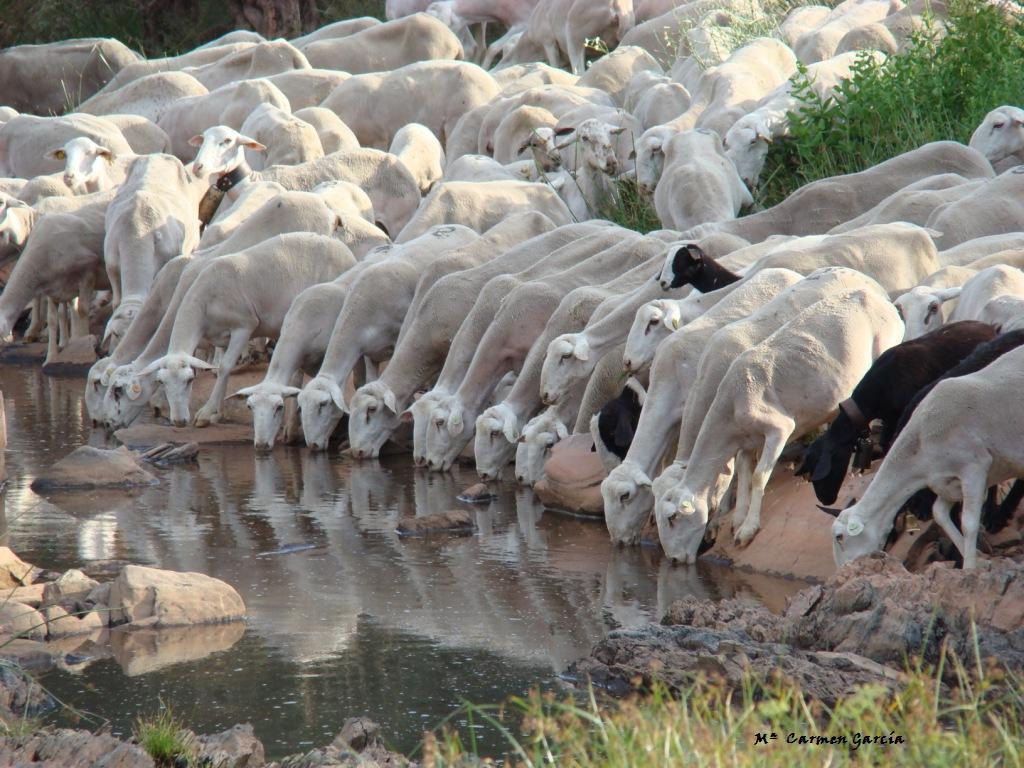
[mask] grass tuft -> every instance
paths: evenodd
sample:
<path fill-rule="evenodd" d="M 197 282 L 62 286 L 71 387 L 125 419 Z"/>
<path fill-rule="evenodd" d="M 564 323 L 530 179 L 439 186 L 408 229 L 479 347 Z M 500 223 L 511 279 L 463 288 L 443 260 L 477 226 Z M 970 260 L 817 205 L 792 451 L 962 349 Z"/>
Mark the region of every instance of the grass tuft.
<path fill-rule="evenodd" d="M 169 705 L 161 700 L 158 711 L 149 717 L 137 717 L 134 733 L 135 738 L 142 748 L 151 756 L 158 767 L 168 767 L 191 764 L 196 754 L 196 747 L 193 736 Z"/>
<path fill-rule="evenodd" d="M 650 199 L 642 195 L 637 188 L 635 179 L 621 178 L 615 181 L 616 199 L 602 210 L 603 216 L 608 220 L 623 227 L 645 234 L 663 228 Z"/>

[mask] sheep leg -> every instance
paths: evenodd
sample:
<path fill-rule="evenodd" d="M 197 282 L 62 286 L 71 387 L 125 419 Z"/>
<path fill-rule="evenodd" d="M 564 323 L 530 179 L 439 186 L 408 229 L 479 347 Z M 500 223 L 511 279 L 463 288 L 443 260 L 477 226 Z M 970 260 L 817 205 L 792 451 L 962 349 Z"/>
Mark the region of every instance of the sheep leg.
<path fill-rule="evenodd" d="M 552 40 L 544 43 L 545 56 L 552 67 L 559 67 L 561 59 L 558 44 Z"/>
<path fill-rule="evenodd" d="M 68 305 L 64 302 L 60 302 L 57 307 L 58 317 L 58 346 L 62 347 L 67 344 L 70 338 L 68 312 Z"/>
<path fill-rule="evenodd" d="M 988 484 L 987 469 L 983 471 L 974 471 L 961 479 L 961 484 L 963 491 L 963 504 L 961 516 L 961 525 L 963 532 L 963 548 L 960 550 L 964 559 L 963 570 L 976 569 L 977 561 L 977 541 Z"/>
<path fill-rule="evenodd" d="M 365 382 L 367 383 L 375 381 L 379 378 L 378 367 L 368 356 L 364 356 L 363 360 L 365 371 Z"/>
<path fill-rule="evenodd" d="M 575 75 L 582 75 L 585 71 L 585 54 L 583 40 L 568 39 L 568 56 L 572 73 Z"/>
<path fill-rule="evenodd" d="M 475 63 L 480 63 L 486 53 L 487 46 L 486 39 L 486 30 L 487 22 L 482 22 L 476 25 L 473 35 L 475 42 L 475 48 L 473 54 L 473 59 Z"/>
<path fill-rule="evenodd" d="M 732 528 L 734 532 L 738 531 L 744 522 L 750 507 L 750 490 L 752 474 L 754 466 L 754 453 L 749 450 L 742 450 L 737 454 L 735 463 L 737 484 L 736 493 L 736 500 L 732 520 Z"/>
<path fill-rule="evenodd" d="M 26 342 L 36 341 L 40 336 L 44 325 L 43 321 L 44 315 L 43 303 L 41 298 L 37 297 L 32 301 L 30 313 L 30 322 L 23 335 L 23 340 Z"/>
<path fill-rule="evenodd" d="M 229 377 L 234 366 L 245 349 L 251 334 L 251 328 L 241 328 L 232 331 L 229 342 L 222 356 L 215 383 L 209 399 L 196 414 L 195 427 L 203 427 L 216 423 L 220 420 L 222 403 L 226 394 Z"/>
<path fill-rule="evenodd" d="M 47 343 L 47 352 L 43 364 L 45 366 L 53 360 L 58 352 L 58 330 L 60 323 L 58 305 L 53 299 L 47 297 L 47 320 L 49 327 L 49 331 Z"/>
<path fill-rule="evenodd" d="M 94 280 L 91 274 L 79 282 L 79 292 L 72 309 L 71 321 L 72 325 L 72 338 L 79 338 L 89 335 L 90 317 L 90 310 L 94 293 Z"/>
<path fill-rule="evenodd" d="M 950 539 L 962 554 L 964 551 L 964 538 L 960 531 L 953 522 L 950 514 L 954 503 L 938 495 L 937 496 L 932 508 L 932 516 L 935 521 Z"/>
<path fill-rule="evenodd" d="M 740 546 L 747 546 L 760 529 L 760 514 L 765 490 L 773 470 L 795 425 L 790 421 L 785 430 L 771 431 L 766 435 L 760 458 L 751 477 L 750 492 L 750 505 L 745 519 L 739 530 L 735 532 L 735 542 Z"/>

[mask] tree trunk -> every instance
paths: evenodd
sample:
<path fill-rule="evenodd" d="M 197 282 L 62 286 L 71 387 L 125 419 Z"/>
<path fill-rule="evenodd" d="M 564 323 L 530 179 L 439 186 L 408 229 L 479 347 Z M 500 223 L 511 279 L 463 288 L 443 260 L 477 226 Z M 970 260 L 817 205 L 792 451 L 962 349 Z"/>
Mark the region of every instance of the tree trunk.
<path fill-rule="evenodd" d="M 317 14 L 315 0 L 229 0 L 229 5 L 238 27 L 252 29 L 268 39 L 283 38 L 291 38 L 309 32 L 316 26 Z"/>

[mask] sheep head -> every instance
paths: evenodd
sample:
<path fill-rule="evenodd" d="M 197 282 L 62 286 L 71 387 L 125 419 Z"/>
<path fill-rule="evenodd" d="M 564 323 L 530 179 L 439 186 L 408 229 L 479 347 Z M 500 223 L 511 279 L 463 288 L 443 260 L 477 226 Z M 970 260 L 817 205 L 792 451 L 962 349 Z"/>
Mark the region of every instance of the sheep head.
<path fill-rule="evenodd" d="M 33 224 L 34 210 L 24 202 L 12 197 L 8 197 L 3 200 L 0 206 L 0 242 L 16 248 L 24 247 L 31 232 Z"/>
<path fill-rule="evenodd" d="M 224 125 L 217 125 L 206 129 L 201 135 L 193 136 L 189 141 L 190 146 L 199 147 L 192 165 L 192 172 L 197 179 L 207 178 L 211 185 L 216 182 L 217 178 L 233 171 L 245 162 L 244 152 L 246 148 L 256 151 L 266 151 L 266 146 Z"/>
<path fill-rule="evenodd" d="M 435 389 L 425 393 L 415 400 L 402 415 L 402 421 L 413 420 L 413 457 L 414 465 L 420 467 L 426 467 L 426 440 L 427 430 L 434 405 L 446 397 L 448 393 L 442 390 Z"/>
<path fill-rule="evenodd" d="M 49 157 L 64 162 L 63 181 L 72 191 L 79 194 L 89 191 L 90 187 L 94 187 L 113 163 L 115 159 L 114 153 L 108 148 L 99 144 L 87 137 L 76 137 L 65 143 L 62 148 L 53 150 L 48 153 Z"/>
<path fill-rule="evenodd" d="M 525 449 L 517 454 L 516 470 L 517 480 L 524 485 L 534 485 L 542 476 L 545 463 L 550 456 L 554 445 L 568 436 L 569 432 L 565 424 L 550 409 L 533 418 L 523 429 L 521 446 Z"/>
<path fill-rule="evenodd" d="M 756 188 L 768 154 L 772 138 L 772 130 L 764 116 L 755 112 L 748 114 L 736 121 L 726 134 L 724 140 L 725 154 L 733 163 L 742 181 L 751 189 Z"/>
<path fill-rule="evenodd" d="M 120 341 L 126 334 L 130 326 L 141 310 L 142 301 L 135 298 L 124 298 L 113 312 L 106 325 L 102 342 L 111 351 L 115 350 Z"/>
<path fill-rule="evenodd" d="M 638 191 L 642 194 L 648 196 L 653 194 L 662 174 L 665 160 L 665 145 L 677 131 L 666 126 L 655 126 L 645 131 L 636 144 L 635 153 L 636 180 Z"/>
<path fill-rule="evenodd" d="M 938 290 L 925 286 L 917 286 L 895 299 L 894 303 L 905 325 L 904 341 L 919 337 L 942 326 L 945 321 L 946 313 L 943 304 L 957 298 L 962 290 L 958 287 Z"/>
<path fill-rule="evenodd" d="M 601 493 L 604 501 L 605 521 L 613 542 L 623 544 L 633 544 L 637 542 L 654 500 L 651 488 L 652 483 L 647 474 L 634 462 L 627 457 L 623 462 L 613 469 L 601 484 Z"/>
<path fill-rule="evenodd" d="M 512 408 L 507 403 L 503 402 L 490 407 L 477 418 L 474 442 L 474 454 L 477 471 L 484 480 L 496 479 L 504 465 L 514 457 L 514 449 L 519 436 L 518 427 L 518 420 Z"/>
<path fill-rule="evenodd" d="M 352 455 L 357 458 L 374 458 L 378 456 L 381 448 L 400 423 L 396 397 L 392 390 L 378 379 L 361 387 L 353 396 L 349 405 L 349 437 Z"/>
<path fill-rule="evenodd" d="M 248 409 L 252 412 L 254 439 L 254 448 L 259 451 L 266 451 L 272 449 L 283 422 L 286 398 L 297 396 L 302 391 L 295 387 L 265 381 L 255 385 L 243 388 L 232 394 L 231 397 L 245 397 Z"/>
<path fill-rule="evenodd" d="M 590 346 L 584 333 L 571 333 L 558 336 L 550 343 L 542 366 L 541 379 L 541 397 L 545 404 L 556 404 L 564 393 L 568 392 L 573 383 L 589 375 L 596 364 L 591 360 Z"/>
<path fill-rule="evenodd" d="M 340 386 L 333 378 L 318 375 L 296 394 L 304 436 L 307 446 L 314 451 L 326 450 L 331 436 L 347 409 Z"/>
<path fill-rule="evenodd" d="M 571 133 L 572 137 L 555 147 L 559 150 L 567 149 L 579 141 L 581 157 L 576 167 L 586 164 L 596 171 L 614 176 L 618 169 L 618 163 L 615 151 L 615 138 L 625 130 L 595 118 L 586 119 Z"/>
<path fill-rule="evenodd" d="M 192 386 L 197 370 L 210 370 L 213 366 L 191 355 L 182 353 L 171 353 L 151 363 L 141 371 L 140 376 L 155 374 L 157 380 L 163 387 L 168 401 L 171 422 L 176 426 L 186 426 L 190 418 L 189 412 Z"/>
<path fill-rule="evenodd" d="M 623 356 L 623 364 L 626 372 L 637 372 L 651 361 L 658 346 L 662 340 L 682 326 L 682 314 L 676 301 L 667 300 L 655 300 L 644 305 L 638 310 L 627 338 Z"/>
<path fill-rule="evenodd" d="M 1024 151 L 1024 110 L 1017 107 L 1003 105 L 989 112 L 972 135 L 969 143 L 970 147 L 980 152 L 993 164 L 1010 156 Z"/>
<path fill-rule="evenodd" d="M 697 244 L 692 242 L 687 242 L 670 245 L 666 256 L 666 260 L 661 272 L 658 276 L 658 281 L 663 290 L 677 289 L 693 283 L 701 274 L 705 268 L 707 256 Z"/>
<path fill-rule="evenodd" d="M 865 519 L 859 504 L 855 504 L 841 511 L 832 525 L 833 551 L 835 562 L 840 567 L 861 556 L 881 549 L 892 524 L 882 527 L 869 524 Z"/>
<path fill-rule="evenodd" d="M 684 563 L 695 563 L 707 526 L 709 509 L 707 503 L 683 485 L 679 484 L 672 487 L 659 497 L 655 507 L 655 517 L 660 540 L 667 555 L 677 561 Z"/>
<path fill-rule="evenodd" d="M 449 395 L 433 404 L 427 422 L 425 446 L 425 457 L 427 465 L 430 469 L 438 471 L 447 471 L 452 465 L 461 449 L 461 445 L 458 439 L 462 434 L 464 427 L 464 406 L 458 395 Z"/>
<path fill-rule="evenodd" d="M 89 417 L 95 425 L 104 420 L 103 402 L 106 391 L 110 384 L 111 375 L 117 366 L 110 357 L 104 357 L 92 365 L 87 375 L 84 399 Z"/>
<path fill-rule="evenodd" d="M 105 371 L 102 375 L 108 378 L 109 384 L 103 399 L 102 410 L 106 424 L 112 428 L 125 427 L 134 422 L 146 409 L 157 388 L 156 374 L 142 372 L 130 364 L 118 367 L 112 372 Z"/>

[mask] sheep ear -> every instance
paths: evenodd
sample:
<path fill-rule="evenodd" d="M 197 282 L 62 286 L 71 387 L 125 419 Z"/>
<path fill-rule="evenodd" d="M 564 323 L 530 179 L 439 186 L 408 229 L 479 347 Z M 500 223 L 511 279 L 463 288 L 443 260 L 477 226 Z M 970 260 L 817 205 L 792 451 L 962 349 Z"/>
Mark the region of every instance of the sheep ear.
<path fill-rule="evenodd" d="M 963 288 L 958 286 L 939 290 L 935 294 L 936 298 L 943 303 L 959 297 Z"/>
<path fill-rule="evenodd" d="M 204 140 L 202 135 L 196 135 L 191 137 L 188 142 L 190 146 L 195 147 L 200 147 L 203 143 Z"/>
<path fill-rule="evenodd" d="M 567 438 L 569 434 L 568 430 L 565 424 L 564 425 L 561 421 L 557 421 L 555 427 L 555 432 L 559 440 L 563 440 Z"/>
<path fill-rule="evenodd" d="M 239 134 L 238 141 L 239 144 L 249 149 L 262 152 L 267 150 L 267 146 L 253 139 Z"/>
<path fill-rule="evenodd" d="M 414 422 L 414 417 L 411 410 L 405 410 L 400 416 L 399 418 L 401 422 L 406 424 Z"/>
<path fill-rule="evenodd" d="M 562 150 L 566 149 L 570 147 L 574 144 L 575 139 L 570 139 L 555 146 L 555 150 Z"/>
<path fill-rule="evenodd" d="M 301 391 L 301 389 L 296 387 L 290 386 L 284 386 L 281 391 L 282 397 L 296 397 Z"/>
<path fill-rule="evenodd" d="M 126 390 L 127 397 L 131 400 L 136 400 L 141 396 L 142 388 L 138 380 L 133 378 Z"/>
<path fill-rule="evenodd" d="M 216 367 L 194 356 L 189 356 L 185 359 L 191 367 L 201 370 L 212 370 Z"/>
<path fill-rule="evenodd" d="M 588 346 L 585 342 L 579 341 L 574 345 L 573 356 L 578 360 L 585 362 L 589 361 L 590 357 Z"/>
<path fill-rule="evenodd" d="M 613 129 L 609 131 L 610 135 L 617 136 L 621 134 L 625 131 L 625 127 L 619 127 Z"/>
<path fill-rule="evenodd" d="M 842 510 L 821 505 L 816 505 L 821 511 L 837 519 Z"/>
<path fill-rule="evenodd" d="M 397 406 L 395 397 L 393 391 L 387 390 L 383 395 L 383 404 L 393 412 L 397 414 Z"/>
<path fill-rule="evenodd" d="M 555 136 L 566 136 L 576 131 L 575 127 L 565 127 L 559 128 L 553 132 Z"/>
<path fill-rule="evenodd" d="M 847 532 L 852 536 L 860 536 L 864 531 L 865 527 L 863 522 L 854 516 L 851 516 L 847 524 Z"/>
<path fill-rule="evenodd" d="M 671 331 L 677 330 L 681 327 L 682 315 L 679 306 L 673 302 L 664 308 L 664 315 L 662 321 L 665 327 Z"/>
<path fill-rule="evenodd" d="M 503 427 L 502 432 L 508 442 L 514 444 L 518 440 L 519 436 L 514 424 L 510 423 L 506 423 Z"/>
<path fill-rule="evenodd" d="M 240 389 L 228 397 L 247 397 L 252 394 L 256 391 L 257 387 L 256 385 L 247 387 Z"/>
<path fill-rule="evenodd" d="M 349 409 L 344 401 L 342 390 L 338 384 L 332 381 L 330 382 L 329 391 L 336 407 L 344 413 L 348 413 Z"/>
<path fill-rule="evenodd" d="M 151 363 L 142 370 L 138 375 L 147 375 L 152 373 L 163 367 L 166 362 L 166 357 L 161 357 Z"/>
<path fill-rule="evenodd" d="M 661 152 L 663 149 L 663 144 L 662 139 L 658 138 L 653 140 L 650 145 L 652 152 Z"/>

